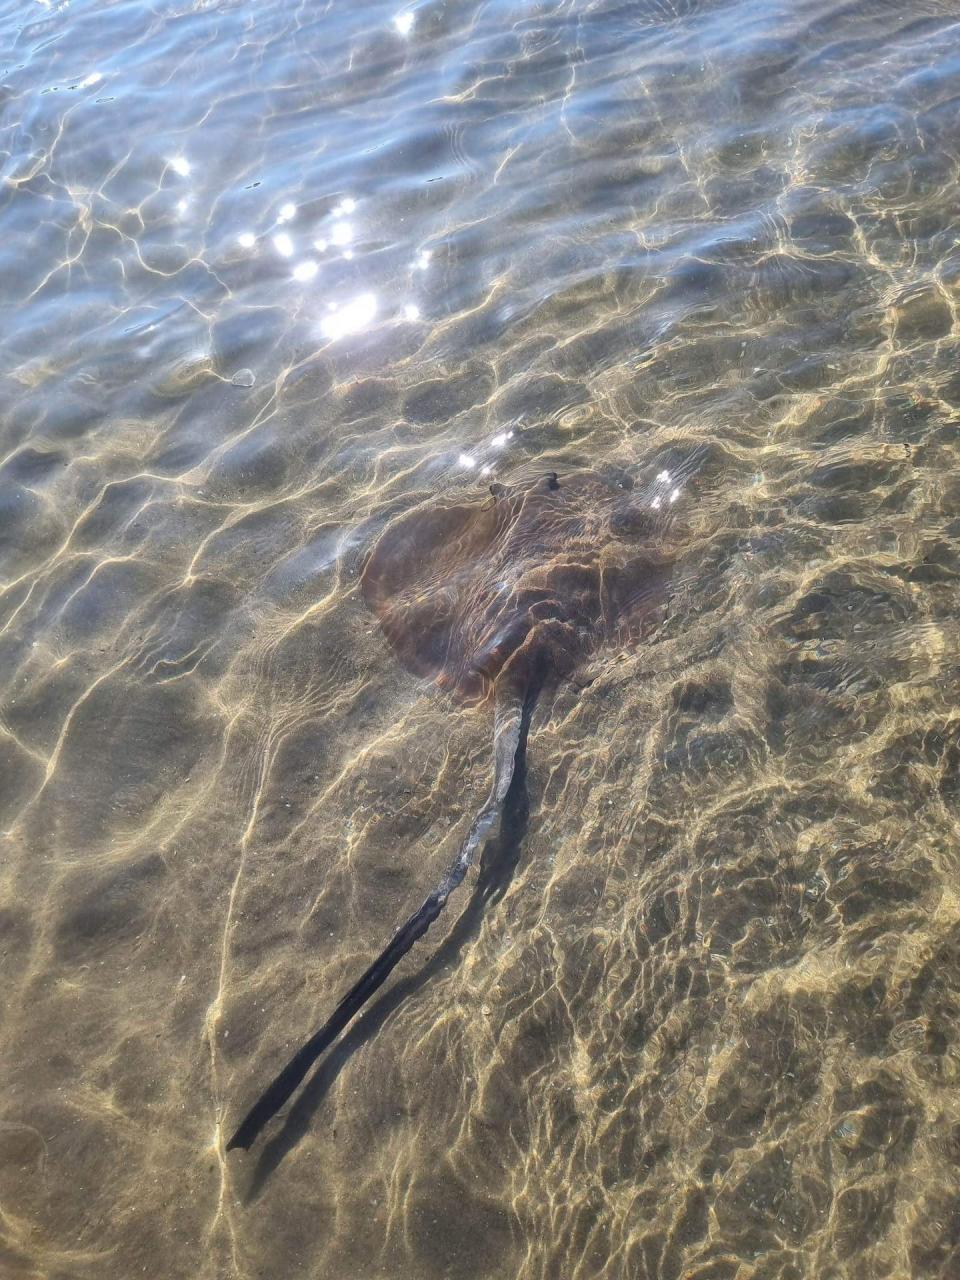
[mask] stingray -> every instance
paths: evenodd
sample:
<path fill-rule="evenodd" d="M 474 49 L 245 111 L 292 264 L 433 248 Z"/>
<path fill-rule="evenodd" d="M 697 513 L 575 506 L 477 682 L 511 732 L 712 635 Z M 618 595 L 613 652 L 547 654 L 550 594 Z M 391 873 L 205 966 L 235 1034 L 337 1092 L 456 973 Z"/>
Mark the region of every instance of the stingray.
<path fill-rule="evenodd" d="M 663 470 L 640 492 L 626 473 L 588 469 L 517 474 L 512 482 L 420 505 L 386 524 L 361 571 L 360 590 L 396 657 L 409 672 L 433 680 L 461 705 L 493 707 L 493 782 L 488 796 L 475 815 L 454 859 L 420 907 L 396 930 L 387 946 L 337 1004 L 328 1020 L 298 1051 L 248 1111 L 226 1148 L 248 1148 L 266 1123 L 290 1097 L 320 1055 L 333 1043 L 443 910 L 451 894 L 462 883 L 479 847 L 501 814 L 514 774 L 525 711 L 546 684 L 568 676 L 603 646 L 635 644 L 650 626 L 665 595 L 672 562 L 665 537 L 682 483 L 693 470 L 692 459 L 677 470 Z"/>

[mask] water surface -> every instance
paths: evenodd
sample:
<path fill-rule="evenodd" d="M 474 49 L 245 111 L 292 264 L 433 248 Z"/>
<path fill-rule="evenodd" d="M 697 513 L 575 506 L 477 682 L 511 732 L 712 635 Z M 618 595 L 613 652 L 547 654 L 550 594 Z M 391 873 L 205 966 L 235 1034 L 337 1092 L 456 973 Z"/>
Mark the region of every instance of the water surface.
<path fill-rule="evenodd" d="M 848 1280 L 956 1275 L 960 1262 L 958 770 L 960 13 L 949 0 L 639 0 L 293 4 L 266 0 L 0 0 L 0 1059 L 0 1271 L 31 1280 L 251 1277 L 617 1280 Z M 485 906 L 467 889 L 271 1139 L 247 1156 L 222 1149 L 243 1109 L 433 884 L 489 784 L 489 717 L 462 710 L 399 668 L 357 592 L 357 566 L 389 515 L 528 464 L 643 467 L 701 447 L 707 463 L 683 498 L 689 534 L 665 619 L 643 647 L 607 652 L 538 707 L 530 733 L 525 794 L 487 858 Z"/>

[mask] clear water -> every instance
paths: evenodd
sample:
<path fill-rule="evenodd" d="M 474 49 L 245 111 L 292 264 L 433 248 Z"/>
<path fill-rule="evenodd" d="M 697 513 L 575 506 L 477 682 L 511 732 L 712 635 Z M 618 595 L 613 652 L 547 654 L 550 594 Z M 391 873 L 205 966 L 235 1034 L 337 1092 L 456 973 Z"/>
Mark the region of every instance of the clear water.
<path fill-rule="evenodd" d="M 958 774 L 960 11 L 946 0 L 867 0 L 331 3 L 1 0 L 0 115 L 0 1272 L 33 1280 L 231 1277 L 780 1280 L 955 1276 L 960 1268 L 960 778 Z M 250 1154 L 223 1151 L 245 1107 L 435 881 L 489 784 L 489 714 L 464 710 L 398 664 L 356 589 L 358 565 L 387 516 L 529 464 L 646 467 L 665 452 L 704 446 L 709 463 L 684 498 L 689 537 L 663 624 L 642 645 L 606 650 L 539 704 L 530 730 L 525 794 L 472 884 L 404 965 L 365 1023 Z"/>

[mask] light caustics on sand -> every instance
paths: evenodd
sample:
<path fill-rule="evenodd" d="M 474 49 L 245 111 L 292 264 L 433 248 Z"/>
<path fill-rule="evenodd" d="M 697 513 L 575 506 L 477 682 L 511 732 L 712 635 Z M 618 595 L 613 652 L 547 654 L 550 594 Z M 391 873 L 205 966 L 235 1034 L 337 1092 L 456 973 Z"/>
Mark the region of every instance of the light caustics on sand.
<path fill-rule="evenodd" d="M 72 4 L 10 0 L 0 21 L 8 46 L 0 235 L 6 314 L 0 502 L 2 961 L 9 996 L 0 1149 L 3 1247 L 26 1272 L 126 1280 L 142 1271 L 144 1238 L 163 1238 L 168 1280 L 222 1275 L 501 1275 L 765 1272 L 947 1275 L 952 1257 L 943 1140 L 955 1107 L 958 904 L 951 861 L 958 810 L 956 434 L 955 5 L 710 5 L 698 0 L 540 4 L 253 5 L 252 0 Z M 289 1041 L 387 941 L 406 891 L 451 855 L 463 757 L 481 760 L 483 728 L 391 672 L 382 638 L 356 609 L 353 577 L 375 517 L 423 488 L 488 504 L 516 467 L 656 459 L 629 498 L 637 518 L 690 520 L 682 564 L 652 644 L 596 659 L 534 722 L 533 785 L 522 858 L 491 844 L 475 903 L 501 899 L 478 933 L 470 897 L 456 905 L 444 958 L 470 936 L 471 958 L 393 1015 L 394 1000 L 421 980 L 417 960 L 312 1085 L 262 1162 L 262 1200 L 243 1209 L 223 1150 L 227 1119 Z M 711 457 L 695 494 L 679 459 L 700 439 Z M 280 1012 L 275 1039 L 254 1025 L 274 995 Z M 491 576 L 491 600 L 516 592 L 508 565 Z M 186 1170 L 189 1211 L 162 1172 Z M 196 1054 L 195 1026 L 209 1033 L 209 1065 Z M 495 617 L 483 654 L 510 636 Z"/>

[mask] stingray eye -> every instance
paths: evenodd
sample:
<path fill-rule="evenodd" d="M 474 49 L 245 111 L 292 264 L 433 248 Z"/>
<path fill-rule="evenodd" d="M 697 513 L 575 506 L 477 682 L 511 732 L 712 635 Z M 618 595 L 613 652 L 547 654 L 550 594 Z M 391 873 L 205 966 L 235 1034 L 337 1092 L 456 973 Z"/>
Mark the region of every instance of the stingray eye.
<path fill-rule="evenodd" d="M 631 477 L 624 475 L 617 480 L 617 485 L 620 489 L 630 491 L 633 487 L 633 481 Z"/>
<path fill-rule="evenodd" d="M 507 491 L 506 486 L 501 483 L 495 482 L 489 485 L 489 492 L 496 498 L 503 497 Z"/>
<path fill-rule="evenodd" d="M 556 490 L 560 488 L 558 477 L 556 472 L 551 472 L 547 474 L 545 483 L 547 488 L 551 490 Z"/>
<path fill-rule="evenodd" d="M 610 521 L 610 526 L 613 533 L 618 536 L 632 536 L 643 535 L 651 532 L 654 526 L 654 521 L 648 513 L 637 507 L 627 507 L 612 513 Z"/>

